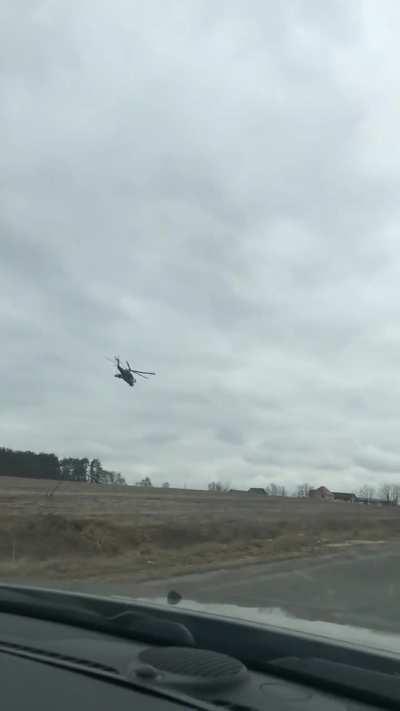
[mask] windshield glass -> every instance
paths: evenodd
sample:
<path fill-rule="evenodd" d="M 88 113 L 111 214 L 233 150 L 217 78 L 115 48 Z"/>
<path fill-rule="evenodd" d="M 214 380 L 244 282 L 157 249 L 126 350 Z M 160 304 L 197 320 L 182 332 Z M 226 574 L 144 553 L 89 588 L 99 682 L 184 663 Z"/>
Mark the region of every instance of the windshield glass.
<path fill-rule="evenodd" d="M 1 174 L 0 303 L 0 580 L 159 601 L 255 619 L 258 612 L 284 626 L 294 619 L 400 633 L 398 602 L 400 583 L 399 315 L 400 250 L 396 224 L 400 162 L 397 146 L 400 5 L 396 2 L 314 2 L 117 0 L 113 3 L 6 2 L 0 27 L 3 65 L 0 81 Z"/>

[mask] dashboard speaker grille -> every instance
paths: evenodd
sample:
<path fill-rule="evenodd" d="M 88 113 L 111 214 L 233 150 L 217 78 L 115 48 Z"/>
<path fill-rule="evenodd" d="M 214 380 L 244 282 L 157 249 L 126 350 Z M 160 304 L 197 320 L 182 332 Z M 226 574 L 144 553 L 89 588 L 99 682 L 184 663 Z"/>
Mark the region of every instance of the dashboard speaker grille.
<path fill-rule="evenodd" d="M 246 667 L 239 661 L 233 658 L 223 654 L 211 651 L 198 649 L 179 647 L 165 647 L 161 648 L 148 648 L 142 651 L 139 655 L 141 661 L 154 667 L 162 671 L 177 675 L 195 677 L 205 679 L 221 680 L 222 678 L 228 680 L 233 680 L 246 673 Z"/>

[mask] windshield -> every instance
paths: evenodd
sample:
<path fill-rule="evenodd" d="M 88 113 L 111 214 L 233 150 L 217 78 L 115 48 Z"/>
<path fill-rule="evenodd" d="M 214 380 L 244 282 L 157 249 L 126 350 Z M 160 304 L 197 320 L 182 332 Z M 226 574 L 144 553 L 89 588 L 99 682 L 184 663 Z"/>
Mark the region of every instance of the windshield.
<path fill-rule="evenodd" d="M 283 626 L 293 619 L 400 633 L 399 596 L 400 585 L 399 308 L 400 251 L 397 224 L 400 159 L 397 146 L 400 7 L 397 2 L 276 2 L 146 1 L 27 3 L 5 1 L 0 30 L 3 62 L 0 80 L 1 177 L 0 300 L 0 580 L 158 601 L 255 619 L 256 613 Z"/>

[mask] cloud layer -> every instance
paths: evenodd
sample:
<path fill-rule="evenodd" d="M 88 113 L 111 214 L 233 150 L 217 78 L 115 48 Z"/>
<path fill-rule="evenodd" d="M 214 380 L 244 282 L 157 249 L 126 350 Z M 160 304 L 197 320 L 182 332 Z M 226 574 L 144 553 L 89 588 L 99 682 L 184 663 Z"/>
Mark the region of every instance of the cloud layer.
<path fill-rule="evenodd" d="M 1 350 L 0 438 L 8 446 L 100 457 L 108 467 L 117 468 L 131 481 L 148 474 L 155 482 L 200 487 L 216 477 L 243 487 L 279 480 L 289 487 L 302 480 L 343 488 L 400 477 L 399 279 L 400 251 L 398 236 L 400 157 L 398 146 L 399 91 L 397 38 L 400 19 L 398 3 L 387 1 L 383 13 L 377 2 L 332 2 L 322 10 L 320 2 L 200 2 L 118 0 L 112 5 L 85 0 L 80 4 L 18 1 L 3 7 L 0 37 L 3 70 L 0 80 L 1 177 L 0 300 Z M 158 374 L 151 382 L 139 382 L 133 391 L 115 379 L 105 357 L 114 353 Z"/>

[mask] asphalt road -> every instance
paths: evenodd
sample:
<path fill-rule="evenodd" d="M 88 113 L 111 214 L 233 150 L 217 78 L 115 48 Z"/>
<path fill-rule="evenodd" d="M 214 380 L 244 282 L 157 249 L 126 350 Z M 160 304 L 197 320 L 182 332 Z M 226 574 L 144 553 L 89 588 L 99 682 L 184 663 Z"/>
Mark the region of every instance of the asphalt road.
<path fill-rule="evenodd" d="M 290 614 L 303 619 L 332 622 L 400 633 L 400 544 L 359 545 L 315 558 L 252 565 L 184 576 L 165 580 L 136 583 L 134 579 L 111 583 L 77 583 L 72 587 L 83 591 L 146 598 L 163 598 L 170 589 L 180 592 L 186 602 L 192 600 L 206 604 L 227 603 L 248 608 L 279 608 Z"/>

